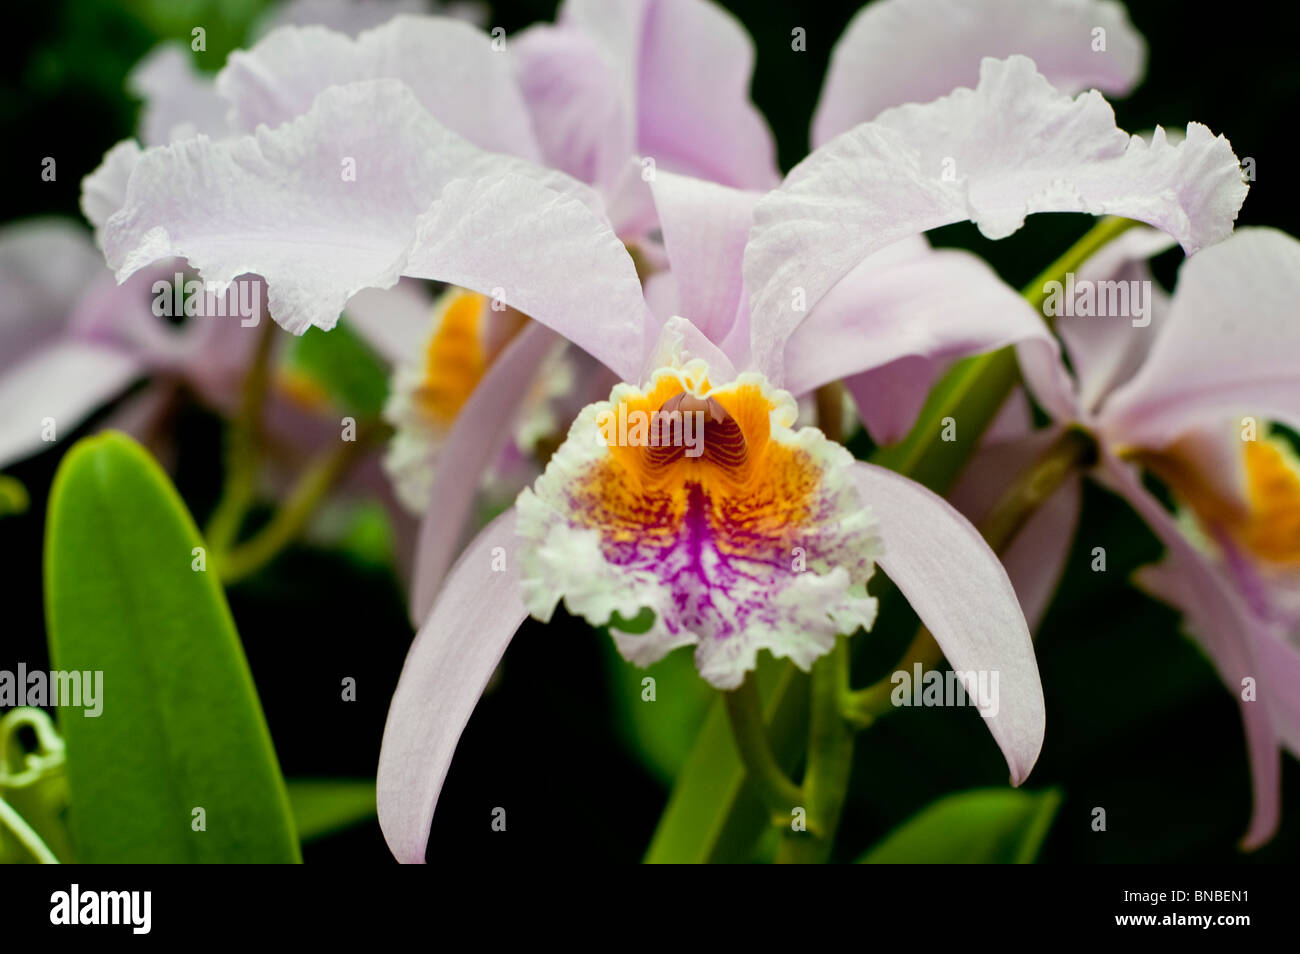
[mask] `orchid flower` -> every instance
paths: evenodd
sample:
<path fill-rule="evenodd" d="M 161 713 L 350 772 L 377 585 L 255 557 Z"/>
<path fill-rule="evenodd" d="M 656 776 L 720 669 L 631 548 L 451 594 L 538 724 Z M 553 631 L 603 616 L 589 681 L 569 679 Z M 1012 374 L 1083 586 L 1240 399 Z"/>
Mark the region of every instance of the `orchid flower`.
<path fill-rule="evenodd" d="M 504 346 L 521 330 L 526 318 L 512 309 L 494 310 L 488 296 L 456 287 L 445 290 L 432 308 L 426 307 L 420 337 L 392 355 L 394 369 L 383 417 L 395 428 L 383 463 L 404 506 L 413 514 L 423 514 L 431 502 L 437 460 L 464 405 Z M 539 443 L 551 436 L 560 425 L 558 407 L 576 386 L 576 368 L 591 363 L 567 354 L 562 343 L 556 343 L 533 377 L 533 388 L 522 399 L 514 421 L 513 440 L 504 447 L 480 481 L 493 485 L 492 499 L 511 499 L 536 472 L 528 463 Z M 358 295 L 348 307 L 350 316 L 379 330 L 375 336 L 387 338 L 402 325 L 394 313 L 393 290 L 375 296 Z"/>
<path fill-rule="evenodd" d="M 4 309 L 0 316 L 0 407 L 6 409 L 0 427 L 0 467 L 39 451 L 50 441 L 71 433 L 97 408 L 122 394 L 133 381 L 148 375 L 159 381 L 136 400 L 136 410 L 150 418 L 149 409 L 161 401 L 169 381 L 183 380 L 209 402 L 223 407 L 234 392 L 246 363 L 251 337 L 239 327 L 240 318 L 201 320 L 170 329 L 153 311 L 159 282 L 169 290 L 179 267 L 169 262 L 140 272 L 127 282 L 117 286 L 85 229 L 71 222 L 40 220 L 7 227 L 0 234 L 0 285 L 4 290 Z M 233 315 L 237 315 L 238 300 L 221 303 Z M 260 310 L 245 320 L 260 321 Z"/>
<path fill-rule="evenodd" d="M 1280 818 L 1278 745 L 1300 752 L 1296 683 L 1300 668 L 1300 644 L 1296 640 L 1300 553 L 1300 470 L 1286 445 L 1264 433 L 1255 418 L 1300 424 L 1300 336 L 1293 322 L 1300 270 L 1300 241 L 1272 229 L 1250 228 L 1185 260 L 1172 299 L 1154 286 L 1144 260 L 1171 244 L 1166 236 L 1147 230 L 1130 232 L 1095 256 L 1076 276 L 1078 289 L 1101 283 L 1144 283 L 1154 291 L 1148 313 L 1138 317 L 1060 317 L 1055 325 L 1074 373 L 1067 371 L 1055 346 L 1022 348 L 1021 361 L 1027 385 L 1059 427 L 1083 428 L 1095 438 L 1102 453 L 1092 476 L 1126 500 L 1167 548 L 1166 561 L 1139 574 L 1144 588 L 1182 609 L 1192 630 L 1231 692 L 1239 693 L 1254 777 L 1255 807 L 1244 845 L 1254 848 L 1271 838 Z M 1025 561 L 1023 587 L 1048 592 L 1071 534 L 1039 535 L 1031 547 L 1039 556 L 1038 568 Z M 1139 469 L 1156 476 L 1171 489 L 1185 516 L 1178 520 L 1142 485 Z M 1056 505 L 1061 525 L 1074 526 L 1078 497 Z M 1243 690 L 1243 679 L 1257 685 L 1258 699 Z M 1041 447 L 1050 432 L 1034 437 Z"/>
<path fill-rule="evenodd" d="M 509 156 L 487 154 L 437 121 L 411 87 L 390 78 L 329 86 L 296 118 L 230 141 L 189 140 L 146 151 L 133 163 L 121 205 L 101 229 L 106 255 L 122 279 L 159 257 L 182 254 L 207 277 L 255 273 L 267 279 L 272 312 L 286 328 L 329 327 L 360 288 L 390 286 L 404 273 L 503 297 L 535 322 L 510 341 L 461 410 L 465 419 L 500 429 L 501 407 L 514 407 L 553 330 L 600 360 L 623 380 L 608 403 L 583 410 L 539 483 L 467 549 L 418 634 L 395 697 L 380 766 L 380 814 L 391 846 L 404 861 L 422 857 L 432 810 L 460 730 L 511 635 L 528 611 L 545 617 L 560 600 L 598 626 L 653 609 L 650 632 L 617 637 L 622 651 L 642 663 L 690 643 L 704 676 L 720 688 L 738 685 L 763 647 L 807 667 L 839 634 L 870 623 L 876 608 L 865 587 L 878 561 L 911 600 L 955 667 L 999 670 L 1009 698 L 988 722 L 1019 783 L 1042 745 L 1042 702 L 1027 629 L 1002 566 L 971 526 L 938 497 L 887 471 L 857 463 L 814 428 L 795 431 L 789 353 L 803 316 L 796 301 L 815 307 L 863 258 L 938 225 L 972 218 L 991 236 L 1009 235 L 1030 211 L 1116 212 L 1160 224 L 1191 248 L 1226 236 L 1244 191 L 1230 147 L 1195 126 L 1182 146 L 1128 139 L 1096 92 L 1072 100 L 1053 89 L 1026 58 L 984 62 L 980 85 L 922 106 L 896 108 L 830 142 L 767 197 L 662 171 L 649 183 L 671 270 L 642 288 L 634 264 L 594 192 L 573 180 Z M 607 411 L 663 409 L 670 402 L 707 416 L 705 454 L 698 460 L 610 447 Z M 823 335 L 822 359 L 848 375 L 864 350 L 846 333 Z M 244 98 L 239 109 L 274 117 L 305 94 L 289 83 L 278 95 Z M 947 156 L 957 157 L 957 180 L 938 177 Z M 338 175 L 342 161 L 352 160 L 355 179 Z"/>
<path fill-rule="evenodd" d="M 617 233 L 643 254 L 656 256 L 644 231 L 658 215 L 643 184 L 646 156 L 667 168 L 745 189 L 764 189 L 775 182 L 772 144 L 745 94 L 754 57 L 747 39 L 729 18 L 703 3 L 595 5 L 571 2 L 563 6 L 558 25 L 534 27 L 517 38 L 520 75 L 546 163 L 599 188 Z M 928 391 L 944 368 L 955 359 L 1021 340 L 1037 331 L 1033 311 L 977 257 L 956 250 L 934 251 L 919 234 L 869 258 L 801 326 L 790 342 L 790 387 L 799 394 L 839 377 L 842 369 L 820 359 L 815 342 L 845 326 L 876 354 L 853 356 L 859 372 L 845 382 L 869 431 L 880 444 L 895 441 L 909 430 Z M 919 102 L 976 77 L 982 55 L 1003 52 L 1036 55 L 1051 82 L 1069 94 L 1090 83 L 1120 94 L 1134 86 L 1144 67 L 1145 45 L 1115 4 L 1062 2 L 1035 5 L 999 0 L 967 4 L 959 17 L 925 0 L 893 0 L 864 8 L 837 45 L 813 127 L 815 145 L 871 116 L 854 111 L 853 105 L 888 89 L 879 106 Z M 419 626 L 460 542 L 467 497 L 492 448 L 507 436 L 465 417 L 461 428 L 437 437 L 446 469 L 413 468 L 412 481 L 432 481 L 438 517 L 423 522 L 412 601 L 412 618 Z M 672 313 L 672 280 L 652 274 L 645 293 L 660 312 Z M 879 53 L 884 48 L 936 51 L 947 72 L 933 71 L 929 54 L 901 64 Z M 505 416 L 509 401 L 472 406 L 476 414 Z M 1092 31 L 1100 24 L 1111 44 L 1098 51 Z M 971 20 L 998 26 L 958 36 Z"/>

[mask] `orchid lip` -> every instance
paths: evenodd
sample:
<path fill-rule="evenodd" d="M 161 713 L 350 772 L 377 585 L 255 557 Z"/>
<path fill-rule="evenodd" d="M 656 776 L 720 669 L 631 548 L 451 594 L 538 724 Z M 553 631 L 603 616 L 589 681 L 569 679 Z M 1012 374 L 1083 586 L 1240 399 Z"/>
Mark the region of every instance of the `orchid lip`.
<path fill-rule="evenodd" d="M 644 390 L 623 383 L 614 389 L 609 400 L 585 408 L 536 485 L 519 496 L 522 578 L 526 604 L 534 615 L 546 620 L 561 599 L 571 612 L 601 626 L 651 610 L 655 618 L 648 632 L 636 635 L 610 630 L 621 652 L 631 661 L 647 665 L 680 645 L 694 645 L 700 674 L 719 688 L 734 688 L 754 665 L 760 648 L 807 666 L 833 646 L 835 635 L 872 624 L 877 604 L 865 591 L 879 547 L 875 522 L 851 483 L 852 456 L 814 429 L 793 430 L 798 410 L 790 394 L 771 388 L 760 374 L 743 374 L 723 385 L 711 384 L 703 361 L 690 361 L 684 367 L 659 369 Z M 702 452 L 690 457 L 683 442 L 650 442 L 653 431 L 618 433 L 637 413 L 680 422 L 682 437 L 699 424 Z"/>
<path fill-rule="evenodd" d="M 746 472 L 748 448 L 744 434 L 734 417 L 713 396 L 701 397 L 684 391 L 665 402 L 656 413 L 657 443 L 653 442 L 645 448 L 647 466 L 654 469 L 666 467 L 681 458 L 705 458 L 738 475 Z"/>

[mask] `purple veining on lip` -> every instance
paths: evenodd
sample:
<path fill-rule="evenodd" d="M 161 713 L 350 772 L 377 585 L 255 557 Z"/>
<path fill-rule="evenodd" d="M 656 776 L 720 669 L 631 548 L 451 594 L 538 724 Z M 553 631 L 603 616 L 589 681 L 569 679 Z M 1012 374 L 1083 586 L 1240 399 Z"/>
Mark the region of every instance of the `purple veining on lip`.
<path fill-rule="evenodd" d="M 664 492 L 643 493 L 628 501 L 632 506 L 615 513 L 606 507 L 599 490 L 600 480 L 580 480 L 569 490 L 570 520 L 576 526 L 594 527 L 600 532 L 602 553 L 609 564 L 631 570 L 648 570 L 657 576 L 669 594 L 673 612 L 663 614 L 662 625 L 675 636 L 685 630 L 721 642 L 741 634 L 754 622 L 772 628 L 792 617 L 791 610 L 779 608 L 772 597 L 799 576 L 794 566 L 794 547 L 803 548 L 807 565 L 843 566 L 854 576 L 870 572 L 870 559 L 839 526 L 841 514 L 836 500 L 813 488 L 810 495 L 812 513 L 797 525 L 737 519 L 746 512 L 760 516 L 770 508 L 767 500 L 756 500 L 746 509 L 743 500 L 714 501 L 701 481 L 687 481 L 684 501 Z M 805 473 L 815 480 L 818 470 L 805 459 Z"/>

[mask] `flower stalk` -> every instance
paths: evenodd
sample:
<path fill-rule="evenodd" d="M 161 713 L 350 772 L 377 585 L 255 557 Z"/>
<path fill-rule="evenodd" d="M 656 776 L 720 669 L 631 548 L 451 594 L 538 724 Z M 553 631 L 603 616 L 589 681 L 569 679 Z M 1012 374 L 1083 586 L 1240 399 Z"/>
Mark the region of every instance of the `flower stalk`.
<path fill-rule="evenodd" d="M 234 543 L 255 493 L 261 435 L 261 415 L 270 386 L 271 363 L 276 325 L 267 320 L 263 325 L 251 363 L 242 385 L 238 408 L 230 430 L 226 454 L 227 470 L 222 495 L 209 520 L 205 533 L 210 548 L 217 555 L 224 555 Z"/>
<path fill-rule="evenodd" d="M 229 585 L 252 574 L 270 562 L 300 534 L 329 492 L 349 468 L 369 438 L 369 431 L 361 431 L 355 441 L 345 441 L 315 459 L 300 476 L 288 496 L 266 525 L 248 540 L 229 549 L 221 558 L 218 565 L 222 584 Z"/>
<path fill-rule="evenodd" d="M 814 664 L 812 675 L 808 759 L 802 791 L 805 801 L 807 831 L 798 831 L 788 822 L 776 856 L 777 863 L 824 863 L 829 859 L 848 787 L 852 763 L 854 731 L 842 716 L 840 703 L 848 688 L 849 679 L 847 638 L 838 637 L 834 649 Z"/>
<path fill-rule="evenodd" d="M 776 760 L 766 729 L 761 700 L 754 673 L 750 672 L 739 687 L 723 694 L 732 733 L 743 763 L 760 796 L 777 824 L 787 824 L 794 811 L 802 806 L 805 800 L 803 790 L 789 779 Z"/>

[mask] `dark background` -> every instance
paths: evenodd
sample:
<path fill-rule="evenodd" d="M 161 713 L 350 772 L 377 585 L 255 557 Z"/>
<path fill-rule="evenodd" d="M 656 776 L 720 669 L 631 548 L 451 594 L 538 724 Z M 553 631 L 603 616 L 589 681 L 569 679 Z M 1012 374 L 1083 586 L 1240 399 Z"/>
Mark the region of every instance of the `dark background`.
<path fill-rule="evenodd" d="M 1272 845 L 1250 857 L 1234 850 L 1249 813 L 1249 782 L 1237 706 L 1191 643 L 1179 636 L 1177 616 L 1127 586 L 1128 573 L 1159 555 L 1160 547 L 1121 502 L 1090 488 L 1066 583 L 1036 643 L 1048 707 L 1047 744 L 1027 787 L 1059 786 L 1066 799 L 1043 852 L 1045 861 L 1086 862 L 1293 860 L 1300 856 L 1300 772 L 1293 758 L 1284 760 L 1284 826 Z M 661 778 L 627 734 L 627 673 L 598 635 L 579 622 L 546 627 L 528 624 L 509 650 L 498 687 L 480 704 L 463 738 L 434 822 L 431 859 L 536 859 L 542 851 L 574 861 L 637 861 L 667 796 Z M 400 590 L 388 572 L 337 554 L 300 546 L 255 579 L 231 588 L 230 597 L 286 776 L 373 776 L 386 708 L 410 638 Z M 8 53 L 0 61 L 4 183 L 0 222 L 44 213 L 76 216 L 79 182 L 114 142 L 133 133 L 135 107 L 122 91 L 124 74 L 162 35 L 188 41 L 191 23 L 208 26 L 210 66 L 217 69 L 257 3 L 218 4 L 60 0 L 7 7 Z M 1300 231 L 1292 132 L 1300 88 L 1289 4 L 1241 5 L 1201 13 L 1177 0 L 1139 0 L 1129 11 L 1151 46 L 1147 78 L 1131 98 L 1115 104 L 1120 127 L 1134 131 L 1197 120 L 1228 136 L 1239 156 L 1256 158 L 1258 176 L 1238 223 Z M 860 737 L 854 783 L 840 838 L 842 858 L 852 858 L 923 805 L 948 791 L 1005 783 L 1006 766 L 977 716 L 960 710 L 924 709 L 901 712 Z M 759 51 L 754 97 L 775 130 L 784 168 L 800 160 L 830 47 L 860 3 L 831 1 L 733 0 L 725 4 L 748 26 Z M 71 441 L 9 470 L 33 496 L 26 515 L 0 519 L 0 666 L 45 664 L 40 565 L 45 496 L 55 468 Z M 1037 216 L 1011 240 L 988 244 L 967 226 L 941 230 L 936 241 L 976 248 L 1017 287 L 1033 276 L 1086 227 L 1080 216 Z M 183 417 L 177 483 L 200 522 L 216 500 L 221 424 L 197 408 Z M 307 862 L 390 861 L 374 823 L 305 847 Z M 494 3 L 490 24 L 514 30 L 554 14 L 553 2 Z M 909 630 L 910 621 L 898 618 L 868 638 L 887 645 Z M 340 702 L 339 679 L 347 674 L 358 679 L 358 702 Z M 1108 572 L 1091 573 L 1087 556 L 1095 545 L 1108 550 Z M 490 832 L 490 811 L 500 805 L 510 812 L 507 834 Z M 1107 808 L 1108 832 L 1090 831 L 1092 807 Z M 44 156 L 57 157 L 58 181 L 40 181 Z M 790 30 L 807 29 L 807 52 L 790 51 Z M 1177 258 L 1162 263 L 1161 279 L 1170 281 Z M 688 723 L 688 704 L 664 711 Z"/>

